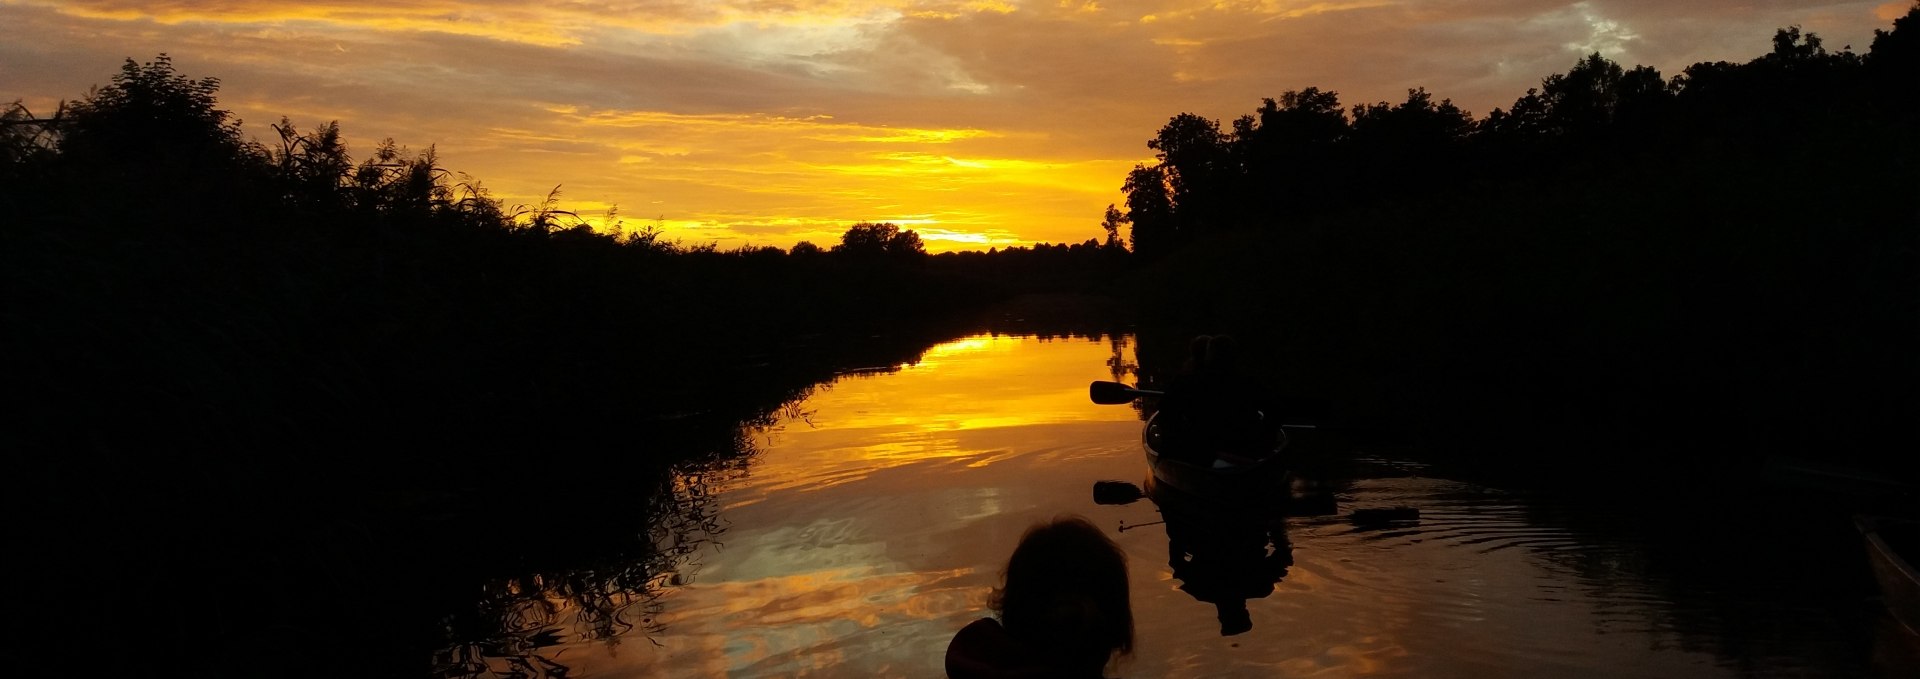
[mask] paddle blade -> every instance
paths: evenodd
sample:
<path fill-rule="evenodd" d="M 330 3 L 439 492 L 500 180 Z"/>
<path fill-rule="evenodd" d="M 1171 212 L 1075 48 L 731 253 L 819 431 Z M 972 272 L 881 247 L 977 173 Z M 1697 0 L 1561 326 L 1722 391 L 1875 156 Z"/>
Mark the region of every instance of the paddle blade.
<path fill-rule="evenodd" d="M 1093 492 L 1095 503 L 1103 505 L 1122 505 L 1129 504 L 1145 497 L 1144 492 L 1136 485 L 1122 481 L 1104 480 L 1095 482 Z"/>
<path fill-rule="evenodd" d="M 1091 400 L 1097 404 L 1110 405 L 1130 403 L 1138 397 L 1134 390 L 1119 382 L 1101 381 L 1095 381 L 1090 384 L 1089 391 Z"/>

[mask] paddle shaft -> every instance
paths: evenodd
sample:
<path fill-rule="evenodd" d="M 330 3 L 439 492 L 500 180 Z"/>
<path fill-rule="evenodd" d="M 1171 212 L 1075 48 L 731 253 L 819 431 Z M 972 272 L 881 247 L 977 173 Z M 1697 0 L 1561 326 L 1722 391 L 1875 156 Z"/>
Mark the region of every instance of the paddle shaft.
<path fill-rule="evenodd" d="M 1165 391 L 1133 388 L 1117 382 L 1098 383 L 1093 387 L 1097 393 L 1122 394 L 1136 398 L 1145 397 L 1161 397 L 1165 395 Z M 1317 425 L 1299 424 L 1281 424 L 1281 428 L 1298 429 L 1317 429 Z"/>

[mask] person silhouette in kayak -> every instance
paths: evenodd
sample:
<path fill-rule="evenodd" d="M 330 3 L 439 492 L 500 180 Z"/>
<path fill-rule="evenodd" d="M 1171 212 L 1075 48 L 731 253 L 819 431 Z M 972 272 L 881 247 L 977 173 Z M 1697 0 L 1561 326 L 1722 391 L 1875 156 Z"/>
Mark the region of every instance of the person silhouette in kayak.
<path fill-rule="evenodd" d="M 1238 342 L 1230 335 L 1199 335 L 1190 344 L 1190 356 L 1183 372 L 1172 380 L 1160 401 L 1156 422 L 1170 430 L 1174 457 L 1197 464 L 1250 464 L 1271 452 L 1273 416 L 1260 388 L 1240 370 Z"/>
<path fill-rule="evenodd" d="M 1020 540 L 1003 573 L 1003 586 L 993 593 L 989 604 L 998 616 L 978 619 L 963 628 L 951 641 L 945 657 L 945 670 L 951 679 L 1073 678 L 1102 678 L 1113 660 L 1131 653 L 1134 634 L 1125 553 L 1099 529 L 1082 517 L 1068 515 L 1029 528 Z"/>

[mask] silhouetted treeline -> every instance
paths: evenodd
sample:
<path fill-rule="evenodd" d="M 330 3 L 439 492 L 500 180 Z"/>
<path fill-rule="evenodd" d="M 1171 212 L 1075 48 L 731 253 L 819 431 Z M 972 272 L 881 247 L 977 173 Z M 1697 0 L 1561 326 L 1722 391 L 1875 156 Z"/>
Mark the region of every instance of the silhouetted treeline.
<path fill-rule="evenodd" d="M 835 248 L 733 249 L 671 241 L 654 227 L 597 232 L 551 197 L 540 205 L 506 206 L 434 156 L 385 143 L 356 158 L 335 123 L 303 130 L 283 118 L 262 143 L 217 104 L 219 81 L 182 76 L 165 56 L 143 65 L 130 60 L 111 83 L 41 119 L 15 104 L 0 119 L 0 366 L 8 408 L 0 442 L 9 455 L 11 544 L 21 563 L 47 576 L 16 605 L 42 621 L 23 643 L 50 649 L 98 636 L 99 591 L 129 592 L 139 610 L 167 610 L 167 622 L 127 621 L 92 661 L 203 675 L 414 674 L 425 671 L 440 615 L 472 605 L 480 582 L 512 578 L 511 606 L 537 605 L 542 597 L 630 595 L 658 570 L 623 567 L 660 561 L 648 540 L 613 546 L 595 536 L 643 534 L 682 474 L 734 463 L 751 452 L 739 433 L 841 369 L 912 361 L 928 344 L 962 331 L 954 319 L 1025 287 L 991 280 L 1000 259 L 957 262 L 927 256 L 917 234 L 884 224 L 856 224 Z M 580 563 L 615 563 L 601 575 L 577 570 Z M 486 636 L 466 628 L 448 643 Z"/>
<path fill-rule="evenodd" d="M 1116 242 L 1102 243 L 1091 239 L 1080 243 L 1070 244 L 1038 243 L 1032 246 L 1015 246 L 978 251 L 947 252 L 932 256 L 928 262 L 929 270 L 942 274 L 970 278 L 983 291 L 998 291 L 1002 294 L 1017 292 L 1086 293 L 1108 293 L 1114 281 L 1127 271 L 1131 259 L 1126 248 Z"/>
<path fill-rule="evenodd" d="M 1161 162 L 1136 167 L 1126 179 L 1132 245 L 1151 264 L 1131 282 L 1149 322 L 1180 329 L 1161 354 L 1179 355 L 1178 335 L 1193 331 L 1237 330 L 1275 349 L 1259 360 L 1278 385 L 1302 395 L 1329 398 L 1347 419 L 1462 448 L 1533 451 L 1519 457 L 1557 466 L 1556 448 L 1668 454 L 1667 460 L 1751 459 L 1774 454 L 1911 472 L 1909 450 L 1920 449 L 1920 387 L 1920 201 L 1920 10 L 1919 6 L 1876 36 L 1867 54 L 1828 50 L 1815 35 L 1781 29 L 1770 53 L 1745 63 L 1700 63 L 1669 79 L 1648 66 L 1625 68 L 1596 54 L 1480 119 L 1418 88 L 1405 101 L 1343 107 L 1334 93 L 1313 88 L 1286 93 L 1226 127 L 1193 114 L 1176 115 L 1149 143 Z M 1142 337 L 1142 367 L 1152 368 L 1155 338 Z"/>

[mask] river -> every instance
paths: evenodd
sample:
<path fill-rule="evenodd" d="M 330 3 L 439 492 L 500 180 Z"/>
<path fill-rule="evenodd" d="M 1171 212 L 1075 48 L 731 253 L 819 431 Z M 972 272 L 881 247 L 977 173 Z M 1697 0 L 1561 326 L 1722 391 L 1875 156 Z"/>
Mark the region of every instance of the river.
<path fill-rule="evenodd" d="M 940 677 L 946 643 L 965 623 L 987 614 L 988 595 L 1021 533 L 1037 520 L 1077 513 L 1103 528 L 1128 554 L 1138 645 L 1114 670 L 1123 677 L 1913 677 L 1915 641 L 1877 610 L 1858 537 L 1837 516 L 1788 508 L 1717 507 L 1709 487 L 1684 504 L 1635 495 L 1628 477 L 1618 493 L 1565 494 L 1535 488 L 1494 487 L 1455 477 L 1404 452 L 1343 448 L 1322 486 L 1333 506 L 1276 523 L 1271 591 L 1246 596 L 1252 630 L 1224 636 L 1216 609 L 1169 567 L 1169 535 L 1154 501 L 1099 505 L 1091 492 L 1096 481 L 1144 482 L 1139 413 L 1131 407 L 1094 405 L 1086 395 L 1088 382 L 1126 377 L 1133 360 L 1131 338 L 1075 339 L 978 335 L 934 346 L 914 364 L 849 374 L 789 407 L 776 423 L 750 429 L 754 453 L 742 463 L 698 479 L 701 519 L 655 537 L 682 545 L 640 600 L 602 612 L 622 622 L 597 626 L 564 605 L 552 618 L 557 638 L 529 665 L 491 664 L 495 673 L 564 667 L 572 677 Z M 1389 509 L 1388 522 L 1364 518 Z"/>

